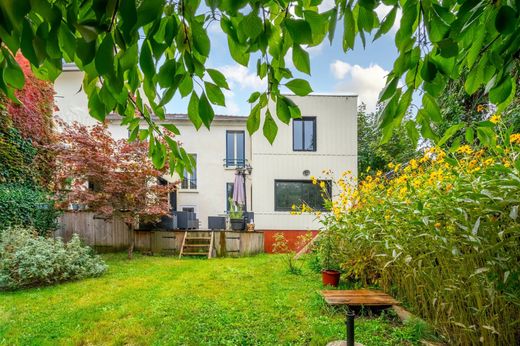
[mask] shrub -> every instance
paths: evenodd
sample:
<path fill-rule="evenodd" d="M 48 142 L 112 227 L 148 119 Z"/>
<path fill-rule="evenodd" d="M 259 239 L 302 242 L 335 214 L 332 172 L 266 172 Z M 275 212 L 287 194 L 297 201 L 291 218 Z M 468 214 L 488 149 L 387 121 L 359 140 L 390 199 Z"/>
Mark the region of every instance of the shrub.
<path fill-rule="evenodd" d="M 346 276 L 369 285 L 378 285 L 409 305 L 414 312 L 428 321 L 453 344 L 513 345 L 519 339 L 518 320 L 520 313 L 520 267 L 517 262 L 520 257 L 520 226 L 518 212 L 520 204 L 520 134 L 511 135 L 506 132 L 499 135 L 500 146 L 484 148 L 459 147 L 453 155 L 438 149 L 428 150 L 422 159 L 410 161 L 405 167 L 391 165 L 392 174 L 384 175 L 380 172 L 357 183 L 347 171 L 337 182 L 339 194 L 327 202 L 332 212 L 320 217 L 327 230 L 324 235 L 334 238 Z"/>
<path fill-rule="evenodd" d="M 106 271 L 107 267 L 103 261 L 88 247 L 81 245 L 79 237 L 75 234 L 69 243 L 64 243 L 59 239 L 48 238 L 37 235 L 34 229 L 15 227 L 4 231 L 0 236 L 0 289 L 7 290 L 44 285 L 102 275 Z"/>
<path fill-rule="evenodd" d="M 288 271 L 292 274 L 298 275 L 302 273 L 302 268 L 303 262 L 298 260 L 295 256 L 297 252 L 290 248 L 289 242 L 285 236 L 282 232 L 278 232 L 274 234 L 273 253 L 281 254 L 283 262 L 287 265 Z M 310 232 L 303 235 L 297 236 L 296 249 L 302 249 L 306 245 L 312 240 L 312 233 Z"/>
<path fill-rule="evenodd" d="M 5 229 L 14 226 L 34 227 L 40 235 L 44 235 L 48 232 L 56 229 L 58 212 L 54 207 L 54 203 L 50 198 L 49 194 L 41 190 L 27 186 L 10 184 L 0 184 L 0 233 Z"/>

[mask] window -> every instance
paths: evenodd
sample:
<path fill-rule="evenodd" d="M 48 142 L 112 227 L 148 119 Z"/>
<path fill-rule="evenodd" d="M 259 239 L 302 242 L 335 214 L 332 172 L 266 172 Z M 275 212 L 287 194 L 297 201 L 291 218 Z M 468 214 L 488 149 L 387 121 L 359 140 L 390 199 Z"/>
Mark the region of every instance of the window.
<path fill-rule="evenodd" d="M 187 212 L 191 212 L 194 213 L 195 211 L 195 207 L 185 207 L 183 206 L 181 211 Z"/>
<path fill-rule="evenodd" d="M 226 167 L 245 167 L 245 131 L 226 131 Z"/>
<path fill-rule="evenodd" d="M 234 183 L 226 183 L 226 211 L 229 212 L 231 206 L 230 205 L 230 199 L 231 201 L 233 197 L 234 187 Z"/>
<path fill-rule="evenodd" d="M 310 207 L 317 210 L 324 210 L 324 200 L 321 195 L 321 191 L 319 184 L 315 185 L 309 180 L 275 180 L 275 211 L 290 211 L 293 205 L 301 206 L 304 203 Z M 329 196 L 331 193 L 331 181 L 325 181 Z"/>
<path fill-rule="evenodd" d="M 293 151 L 316 151 L 316 117 L 303 117 L 302 119 L 293 119 Z"/>
<path fill-rule="evenodd" d="M 184 189 L 193 190 L 197 189 L 197 155 L 195 154 L 191 154 L 194 160 L 195 165 L 192 167 L 192 171 L 191 173 L 186 169 L 184 169 L 184 173 L 183 175 L 184 177 L 181 183 L 181 189 Z"/>

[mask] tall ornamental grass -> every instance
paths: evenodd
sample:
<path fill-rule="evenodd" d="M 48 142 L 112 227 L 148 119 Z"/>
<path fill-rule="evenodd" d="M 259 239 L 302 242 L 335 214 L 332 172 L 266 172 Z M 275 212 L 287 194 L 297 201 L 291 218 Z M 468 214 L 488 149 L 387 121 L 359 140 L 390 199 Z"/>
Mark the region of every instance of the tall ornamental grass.
<path fill-rule="evenodd" d="M 520 339 L 520 221 L 519 215 L 520 197 L 520 134 L 504 135 L 498 146 L 491 149 L 461 146 L 452 154 L 436 148 L 428 150 L 422 158 L 410 161 L 406 166 L 390 165 L 391 174 L 379 172 L 358 182 L 346 171 L 336 182 L 341 192 L 326 201 L 331 212 L 319 216 L 325 228 L 324 236 L 334 238 L 334 255 L 340 263 L 347 279 L 360 281 L 366 285 L 376 285 L 391 293 L 419 316 L 427 320 L 450 344 L 473 345 L 515 345 Z"/>

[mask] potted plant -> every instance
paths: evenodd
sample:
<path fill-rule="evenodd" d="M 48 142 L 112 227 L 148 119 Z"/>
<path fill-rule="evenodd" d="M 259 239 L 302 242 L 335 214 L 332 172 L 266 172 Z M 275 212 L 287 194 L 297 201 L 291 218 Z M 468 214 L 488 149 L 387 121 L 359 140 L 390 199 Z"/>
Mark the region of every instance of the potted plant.
<path fill-rule="evenodd" d="M 331 236 L 328 232 L 323 235 L 320 241 L 320 253 L 322 269 L 322 282 L 325 286 L 330 285 L 328 286 L 338 287 L 340 278 L 339 266 L 337 262 L 334 257 L 334 244 Z"/>
<path fill-rule="evenodd" d="M 242 208 L 241 206 L 236 204 L 232 199 L 229 199 L 230 208 L 229 213 L 230 222 L 232 231 L 233 230 L 244 230 L 245 228 L 245 222 Z"/>

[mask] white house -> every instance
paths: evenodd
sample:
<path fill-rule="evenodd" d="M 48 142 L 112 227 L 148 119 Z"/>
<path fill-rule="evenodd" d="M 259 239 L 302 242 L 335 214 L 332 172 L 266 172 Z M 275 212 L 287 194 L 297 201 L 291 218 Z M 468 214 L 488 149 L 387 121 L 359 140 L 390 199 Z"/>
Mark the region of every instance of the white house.
<path fill-rule="evenodd" d="M 247 165 L 251 173 L 246 175 L 246 206 L 248 211 L 253 211 L 256 230 L 275 231 L 296 230 L 300 231 L 317 230 L 319 226 L 312 215 L 290 215 L 291 204 L 301 204 L 302 200 L 316 207 L 320 205 L 319 192 L 311 182 L 311 176 L 321 177 L 323 170 L 328 169 L 339 174 L 346 169 L 357 173 L 357 95 L 336 95 L 316 94 L 303 97 L 289 96 L 300 108 L 303 118 L 294 120 L 288 126 L 280 122 L 277 137 L 272 145 L 265 139 L 260 131 L 251 136 L 246 132 L 246 115 L 216 115 L 210 130 L 202 127 L 197 131 L 184 114 L 168 114 L 166 121 L 174 123 L 182 133 L 178 138 L 188 153 L 195 155 L 197 165 L 195 173 L 186 177 L 172 201 L 174 210 L 196 211 L 201 228 L 207 228 L 208 216 L 224 215 L 228 207 L 228 199 L 232 194 L 236 169 Z M 81 91 L 82 73 L 70 67 L 55 81 L 56 101 L 59 109 L 56 114 L 66 121 L 76 121 L 89 125 L 96 121 L 88 115 L 86 95 Z M 108 116 L 109 129 L 115 138 L 128 138 L 128 129 L 119 124 L 119 116 Z"/>

